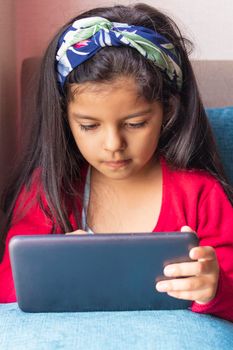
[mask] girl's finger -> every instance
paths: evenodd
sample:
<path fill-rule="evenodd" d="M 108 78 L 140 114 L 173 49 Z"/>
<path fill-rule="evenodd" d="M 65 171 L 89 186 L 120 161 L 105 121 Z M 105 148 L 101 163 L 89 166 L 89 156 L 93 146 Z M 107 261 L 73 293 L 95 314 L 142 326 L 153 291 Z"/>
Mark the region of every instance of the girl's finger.
<path fill-rule="evenodd" d="M 181 228 L 181 232 L 191 232 L 196 233 L 191 227 L 187 226 L 182 226 Z"/>
<path fill-rule="evenodd" d="M 165 292 L 184 291 L 194 291 L 204 289 L 208 287 L 209 287 L 209 282 L 210 281 L 205 278 L 197 277 L 191 277 L 187 278 L 173 279 L 171 280 L 161 281 L 156 284 L 156 289 L 160 292 Z"/>
<path fill-rule="evenodd" d="M 77 230 L 75 231 L 66 233 L 66 235 L 74 235 L 83 234 L 87 234 L 87 232 L 82 230 Z"/>
<path fill-rule="evenodd" d="M 199 304 L 204 304 L 212 300 L 214 296 L 213 295 L 208 289 L 204 289 L 206 290 L 191 291 L 193 292 L 188 291 L 184 291 L 168 292 L 167 294 L 172 297 L 179 299 L 195 301 L 201 303 Z"/>
<path fill-rule="evenodd" d="M 202 246 L 198 247 L 195 247 L 191 249 L 189 255 L 191 259 L 196 260 L 202 259 L 209 260 L 214 260 L 216 259 L 216 255 L 215 250 L 213 247 L 207 246 Z"/>
<path fill-rule="evenodd" d="M 197 276 L 203 274 L 207 274 L 211 273 L 214 269 L 215 268 L 215 264 L 211 261 L 198 261 L 194 262 L 190 262 L 174 264 L 167 265 L 164 269 L 164 273 L 166 277 L 180 277 Z"/>
<path fill-rule="evenodd" d="M 195 298 L 194 293 L 186 292 L 188 291 L 184 291 L 180 292 L 180 291 L 178 292 L 168 292 L 167 294 L 172 297 L 179 299 L 186 300 L 191 300 L 191 301 L 195 300 Z"/>

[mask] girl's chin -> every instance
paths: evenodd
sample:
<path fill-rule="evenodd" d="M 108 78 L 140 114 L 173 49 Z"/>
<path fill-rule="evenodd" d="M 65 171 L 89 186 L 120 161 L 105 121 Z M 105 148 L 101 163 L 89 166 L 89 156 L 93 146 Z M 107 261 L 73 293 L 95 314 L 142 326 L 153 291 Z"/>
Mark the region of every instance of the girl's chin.
<path fill-rule="evenodd" d="M 129 167 L 125 166 L 119 166 L 114 167 L 108 166 L 102 164 L 99 166 L 94 168 L 96 169 L 98 173 L 107 178 L 112 179 L 117 179 L 121 180 L 126 179 L 134 175 L 134 173 L 133 169 L 129 169 Z"/>

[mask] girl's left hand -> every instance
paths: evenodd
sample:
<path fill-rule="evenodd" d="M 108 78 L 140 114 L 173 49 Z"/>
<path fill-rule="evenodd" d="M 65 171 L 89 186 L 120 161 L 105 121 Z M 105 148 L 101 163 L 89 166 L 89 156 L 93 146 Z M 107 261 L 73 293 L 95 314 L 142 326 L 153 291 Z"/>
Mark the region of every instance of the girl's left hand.
<path fill-rule="evenodd" d="M 78 230 L 71 232 L 64 233 L 67 235 L 74 235 L 87 234 L 87 232 L 79 229 Z"/>
<path fill-rule="evenodd" d="M 156 289 L 160 292 L 167 292 L 168 295 L 180 299 L 191 300 L 201 304 L 209 303 L 215 296 L 217 290 L 219 275 L 219 266 L 214 248 L 209 246 L 200 246 L 190 249 L 190 258 L 196 261 L 190 262 L 173 264 L 167 265 L 164 269 L 164 273 L 166 277 L 175 277 L 175 279 L 158 282 L 156 285 Z M 194 232 L 189 226 L 183 226 L 180 231 L 187 232 Z"/>

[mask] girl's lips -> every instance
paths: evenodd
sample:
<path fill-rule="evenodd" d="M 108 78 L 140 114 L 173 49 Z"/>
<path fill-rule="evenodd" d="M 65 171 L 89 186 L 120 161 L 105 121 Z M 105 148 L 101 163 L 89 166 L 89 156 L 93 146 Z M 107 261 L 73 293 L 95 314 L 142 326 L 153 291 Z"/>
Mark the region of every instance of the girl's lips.
<path fill-rule="evenodd" d="M 129 159 L 125 160 L 115 161 L 106 161 L 103 163 L 110 167 L 115 168 L 123 167 L 124 166 L 128 164 L 131 160 Z"/>

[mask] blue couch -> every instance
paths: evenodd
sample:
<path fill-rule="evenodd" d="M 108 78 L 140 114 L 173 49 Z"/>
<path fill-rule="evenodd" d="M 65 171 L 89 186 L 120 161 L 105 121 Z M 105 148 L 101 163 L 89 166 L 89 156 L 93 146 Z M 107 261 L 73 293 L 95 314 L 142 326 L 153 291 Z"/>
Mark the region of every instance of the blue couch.
<path fill-rule="evenodd" d="M 212 108 L 207 109 L 207 114 L 212 127 L 218 148 L 225 171 L 230 183 L 233 185 L 233 106 L 232 107 L 218 108 Z M 233 96 L 231 100 L 233 101 Z"/>
<path fill-rule="evenodd" d="M 187 310 L 163 311 L 147 311 L 113 312 L 75 313 L 52 313 L 26 314 L 19 310 L 17 304 L 0 305 L 0 350 L 56 350 L 60 349 L 73 350 L 174 350 L 196 350 L 200 348 L 207 350 L 228 350 L 233 349 L 233 323 L 228 322 L 208 315 L 195 314 Z"/>

